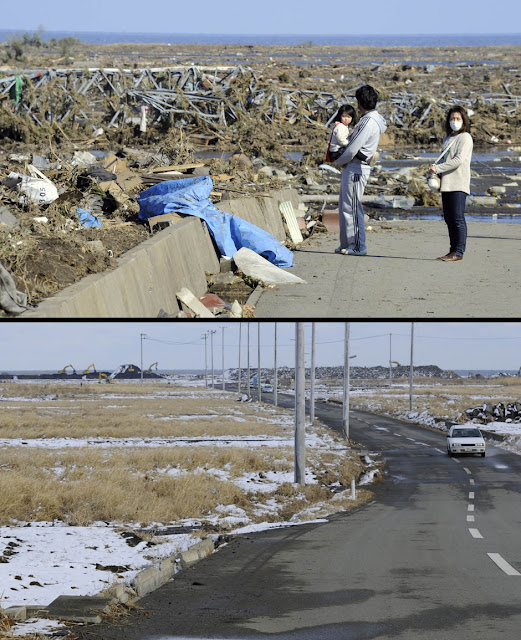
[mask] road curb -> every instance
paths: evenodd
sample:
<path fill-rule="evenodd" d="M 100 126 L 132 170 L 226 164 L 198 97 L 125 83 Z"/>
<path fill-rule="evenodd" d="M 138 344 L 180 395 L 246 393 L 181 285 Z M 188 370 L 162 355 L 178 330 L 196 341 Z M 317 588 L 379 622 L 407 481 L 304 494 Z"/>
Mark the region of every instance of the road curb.
<path fill-rule="evenodd" d="M 89 624 L 97 624 L 101 622 L 101 614 L 108 612 L 111 604 L 124 604 L 128 602 L 135 602 L 158 588 L 167 582 L 178 572 L 196 564 L 200 560 L 206 558 L 214 552 L 216 545 L 210 536 L 191 546 L 185 551 L 173 554 L 161 560 L 158 566 L 150 566 L 138 572 L 129 586 L 121 582 L 112 585 L 94 596 L 59 596 L 48 605 L 15 605 L 4 609 L 0 608 L 0 613 L 18 621 L 24 621 L 32 617 L 44 618 Z"/>
<path fill-rule="evenodd" d="M 261 284 L 257 284 L 257 285 L 253 291 L 250 295 L 246 303 L 246 305 L 251 306 L 254 310 L 262 294 L 264 289 L 262 285 Z"/>

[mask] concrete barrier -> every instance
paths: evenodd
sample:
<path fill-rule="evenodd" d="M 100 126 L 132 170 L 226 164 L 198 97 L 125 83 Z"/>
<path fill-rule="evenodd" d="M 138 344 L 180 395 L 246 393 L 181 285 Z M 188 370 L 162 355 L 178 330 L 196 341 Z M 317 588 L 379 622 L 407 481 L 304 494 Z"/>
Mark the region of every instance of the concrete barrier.
<path fill-rule="evenodd" d="M 176 297 L 177 292 L 186 287 L 196 296 L 201 296 L 207 291 L 206 272 L 219 273 L 219 256 L 205 223 L 195 217 L 188 217 L 156 234 L 119 258 L 116 269 L 87 277 L 43 301 L 36 308 L 19 315 L 19 319 L 51 318 L 156 318 L 162 311 L 169 315 L 176 315 L 181 308 Z M 279 202 L 290 201 L 298 208 L 299 197 L 295 189 L 287 188 L 272 192 L 272 196 L 252 197 L 224 201 L 218 205 L 219 209 L 236 215 L 271 233 L 282 242 L 286 237 L 279 208 Z"/>
<path fill-rule="evenodd" d="M 133 587 L 138 597 L 139 598 L 155 590 L 160 586 L 168 581 L 175 574 L 175 557 L 168 557 L 163 560 L 159 567 L 150 567 L 138 573 L 134 579 L 133 583 Z"/>
<path fill-rule="evenodd" d="M 200 560 L 212 554 L 214 550 L 214 544 L 211 538 L 207 538 L 194 545 L 184 552 L 180 553 L 180 559 L 181 567 L 184 569 L 194 564 Z"/>
<path fill-rule="evenodd" d="M 290 200 L 296 209 L 300 201 L 298 194 L 294 189 L 287 188 L 271 192 L 269 196 L 260 196 L 229 200 L 225 200 L 216 205 L 219 210 L 231 213 L 267 231 L 276 237 L 281 242 L 286 239 L 286 234 L 279 208 L 279 203 Z"/>
<path fill-rule="evenodd" d="M 175 294 L 183 287 L 187 287 L 198 297 L 207 291 L 205 272 L 215 273 L 219 272 L 219 261 L 210 235 L 204 223 L 198 218 L 190 217 L 160 232 L 123 255 L 119 260 L 115 270 L 88 276 L 39 304 L 37 308 L 21 314 L 20 318 L 52 317 L 56 318 L 93 317 L 157 317 L 161 309 L 168 314 L 174 314 L 181 310 Z"/>

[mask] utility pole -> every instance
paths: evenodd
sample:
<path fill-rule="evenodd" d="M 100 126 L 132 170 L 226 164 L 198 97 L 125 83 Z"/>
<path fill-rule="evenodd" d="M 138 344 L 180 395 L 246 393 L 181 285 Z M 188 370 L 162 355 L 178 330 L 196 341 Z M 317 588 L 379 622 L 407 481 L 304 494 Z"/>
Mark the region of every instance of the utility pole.
<path fill-rule="evenodd" d="M 208 334 L 205 332 L 201 337 L 204 339 L 205 343 L 205 388 L 208 388 L 208 372 L 207 351 L 207 340 Z"/>
<path fill-rule="evenodd" d="M 239 343 L 238 364 L 238 392 L 240 395 L 241 389 L 241 379 L 242 375 L 241 362 L 241 349 L 242 327 L 242 323 L 239 323 Z"/>
<path fill-rule="evenodd" d="M 247 328 L 247 392 L 248 398 L 250 395 L 250 324 L 248 321 Z"/>
<path fill-rule="evenodd" d="M 214 379 L 214 361 L 213 340 L 213 336 L 216 332 L 216 330 L 209 330 L 211 346 L 211 377 L 212 385 L 211 383 L 212 388 L 215 388 Z"/>
<path fill-rule="evenodd" d="M 304 323 L 298 321 L 295 325 L 296 339 L 295 366 L 295 483 L 305 485 L 305 381 L 304 344 Z"/>
<path fill-rule="evenodd" d="M 411 322 L 411 336 L 410 359 L 410 383 L 409 406 L 409 410 L 412 411 L 413 405 L 413 365 L 414 343 L 414 322 Z"/>
<path fill-rule="evenodd" d="M 390 333 L 389 336 L 389 382 L 390 388 L 392 385 L 392 333 Z"/>
<path fill-rule="evenodd" d="M 222 390 L 225 391 L 225 377 L 224 358 L 224 332 L 226 327 L 222 326 L 221 325 L 222 335 Z"/>
<path fill-rule="evenodd" d="M 349 363 L 349 343 L 350 323 L 346 321 L 345 326 L 344 353 L 344 379 L 343 392 L 344 392 L 343 399 L 343 415 L 342 432 L 343 438 L 347 440 L 349 437 Z"/>
<path fill-rule="evenodd" d="M 311 357 L 311 368 L 310 391 L 310 421 L 313 426 L 315 415 L 315 322 L 312 322 L 312 334 Z"/>
<path fill-rule="evenodd" d="M 274 333 L 274 386 L 273 384 L 274 392 L 274 406 L 277 407 L 278 405 L 278 383 L 277 360 L 277 322 L 275 322 Z"/>
<path fill-rule="evenodd" d="M 146 334 L 140 333 L 141 345 L 141 385 L 143 385 L 143 340 L 147 337 Z"/>
<path fill-rule="evenodd" d="M 258 386 L 258 401 L 261 402 L 262 395 L 261 384 L 261 327 L 261 323 L 258 323 L 258 335 L 257 339 L 258 345 L 258 372 L 257 376 Z"/>

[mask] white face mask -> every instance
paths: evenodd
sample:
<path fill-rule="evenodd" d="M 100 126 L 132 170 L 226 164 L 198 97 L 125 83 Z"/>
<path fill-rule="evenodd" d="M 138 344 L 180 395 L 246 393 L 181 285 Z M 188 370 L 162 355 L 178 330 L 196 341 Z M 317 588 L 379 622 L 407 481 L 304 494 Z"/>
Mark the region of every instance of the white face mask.
<path fill-rule="evenodd" d="M 455 131 L 459 131 L 461 128 L 463 123 L 461 122 L 463 121 L 455 120 L 451 120 L 449 123 L 452 130 Z"/>

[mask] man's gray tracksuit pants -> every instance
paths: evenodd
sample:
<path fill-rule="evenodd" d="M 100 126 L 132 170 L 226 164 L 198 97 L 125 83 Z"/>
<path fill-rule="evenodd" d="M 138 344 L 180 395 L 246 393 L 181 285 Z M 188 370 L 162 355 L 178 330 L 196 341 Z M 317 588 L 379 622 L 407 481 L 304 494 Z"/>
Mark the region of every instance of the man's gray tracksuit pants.
<path fill-rule="evenodd" d="M 366 245 L 364 215 L 362 204 L 362 198 L 366 184 L 369 176 L 349 171 L 349 165 L 343 169 L 342 173 L 339 198 L 339 221 L 340 243 L 340 248 L 366 252 Z"/>

